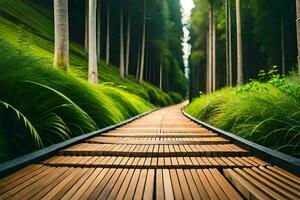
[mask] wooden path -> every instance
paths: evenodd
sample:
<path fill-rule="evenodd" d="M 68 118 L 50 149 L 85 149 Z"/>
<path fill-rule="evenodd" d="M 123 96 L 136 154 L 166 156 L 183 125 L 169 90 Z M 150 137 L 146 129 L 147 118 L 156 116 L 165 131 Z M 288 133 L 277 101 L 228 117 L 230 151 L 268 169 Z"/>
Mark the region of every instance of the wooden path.
<path fill-rule="evenodd" d="M 69 148 L 60 151 L 57 155 L 39 163 L 31 165 L 11 175 L 0 180 L 0 199 L 112 199 L 243 199 L 300 199 L 300 178 L 255 157 L 251 156 L 249 152 L 212 132 L 205 129 L 183 116 L 180 110 L 182 104 L 161 109 L 114 130 L 89 139 Z"/>

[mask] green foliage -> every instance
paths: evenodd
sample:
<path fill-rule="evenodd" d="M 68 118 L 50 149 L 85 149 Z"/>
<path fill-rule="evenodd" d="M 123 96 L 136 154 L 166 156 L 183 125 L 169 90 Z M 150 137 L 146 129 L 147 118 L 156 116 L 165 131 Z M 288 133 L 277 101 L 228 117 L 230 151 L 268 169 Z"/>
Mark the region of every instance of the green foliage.
<path fill-rule="evenodd" d="M 228 88 L 223 89 L 212 94 L 203 96 L 194 100 L 185 110 L 193 116 L 209 123 L 224 130 L 229 131 L 250 140 L 279 151 L 298 157 L 300 157 L 300 107 L 300 95 L 299 91 L 300 83 L 299 79 L 291 77 L 286 78 L 278 77 L 273 69 L 269 73 L 265 73 L 270 79 L 267 81 L 260 81 L 256 80 L 240 88 L 236 88 L 232 89 Z"/>
<path fill-rule="evenodd" d="M 70 138 L 76 136 L 116 123 L 153 108 L 151 104 L 133 94 L 131 94 L 123 87 L 101 86 L 98 88 L 89 84 L 84 80 L 54 69 L 48 61 L 33 56 L 25 55 L 24 53 L 18 54 L 19 50 L 3 41 L 0 41 L 0 47 L 2 50 L 0 53 L 0 97 L 0 161 L 10 159 Z"/>

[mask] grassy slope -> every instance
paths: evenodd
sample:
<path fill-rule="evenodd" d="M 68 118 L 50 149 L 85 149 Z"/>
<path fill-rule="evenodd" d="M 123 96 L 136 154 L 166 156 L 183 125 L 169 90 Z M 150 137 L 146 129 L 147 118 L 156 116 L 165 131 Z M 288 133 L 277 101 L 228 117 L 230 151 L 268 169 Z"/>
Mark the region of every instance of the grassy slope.
<path fill-rule="evenodd" d="M 291 78 L 289 79 L 277 79 L 278 84 L 270 83 L 260 83 L 256 82 L 246 85 L 243 89 L 233 88 L 234 89 L 226 88 L 209 95 L 205 95 L 194 100 L 185 110 L 195 117 L 222 129 L 236 134 L 247 139 L 294 156 L 300 157 L 300 95 L 299 90 L 300 86 L 300 82 L 298 78 Z"/>
<path fill-rule="evenodd" d="M 155 107 L 148 100 L 162 106 L 173 103 L 170 97 L 153 86 L 147 83 L 140 85 L 132 78 L 120 81 L 118 69 L 112 66 L 106 66 L 101 61 L 99 72 L 100 79 L 102 84 L 97 87 L 88 84 L 86 80 L 87 68 L 86 56 L 78 44 L 70 43 L 70 68 L 67 74 L 52 68 L 53 52 L 53 22 L 48 11 L 31 4 L 29 0 L 1 0 L 0 5 L 0 86 L 0 162 L 66 139 L 116 123 Z"/>

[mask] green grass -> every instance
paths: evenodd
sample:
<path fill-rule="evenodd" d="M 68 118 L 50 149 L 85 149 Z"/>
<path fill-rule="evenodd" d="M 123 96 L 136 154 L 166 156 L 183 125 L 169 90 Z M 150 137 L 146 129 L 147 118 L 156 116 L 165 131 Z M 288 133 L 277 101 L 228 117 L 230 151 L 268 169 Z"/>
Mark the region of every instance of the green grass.
<path fill-rule="evenodd" d="M 87 83 L 87 58 L 80 45 L 71 42 L 70 49 L 70 66 L 68 72 L 63 72 L 52 68 L 53 58 L 53 22 L 49 11 L 32 4 L 30 0 L 1 0 L 0 5 L 0 106 L 0 162 L 14 158 L 61 141 L 117 123 L 139 114 L 150 110 L 158 106 L 164 106 L 174 103 L 171 97 L 176 97 L 175 101 L 180 101 L 180 95 L 175 94 L 169 95 L 160 91 L 149 83 L 140 84 L 132 77 L 122 81 L 119 77 L 119 69 L 113 66 L 108 66 L 103 62 L 99 61 L 99 78 L 101 83 L 98 87 Z"/>
<path fill-rule="evenodd" d="M 205 95 L 194 100 L 186 109 L 188 113 L 197 118 L 222 129 L 233 133 L 237 135 L 263 145 L 296 157 L 300 157 L 300 81 L 298 77 L 293 76 L 288 78 L 274 78 L 268 82 L 262 83 L 255 81 L 241 88 L 226 88 L 209 95 Z"/>

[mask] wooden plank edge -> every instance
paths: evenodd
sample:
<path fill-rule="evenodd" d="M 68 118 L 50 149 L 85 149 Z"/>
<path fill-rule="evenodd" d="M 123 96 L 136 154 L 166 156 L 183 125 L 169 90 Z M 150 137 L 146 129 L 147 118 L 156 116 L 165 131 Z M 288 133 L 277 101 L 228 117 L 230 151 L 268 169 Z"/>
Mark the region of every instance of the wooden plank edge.
<path fill-rule="evenodd" d="M 30 164 L 33 164 L 45 159 L 46 159 L 57 154 L 61 149 L 67 148 L 74 145 L 79 143 L 96 135 L 112 130 L 129 123 L 135 120 L 151 113 L 158 110 L 160 108 L 157 108 L 138 115 L 117 124 L 112 125 L 93 132 L 92 132 L 72 138 L 66 141 L 58 143 L 37 151 L 33 152 L 3 163 L 0 163 L 0 178 L 7 176 L 20 169 Z"/>
<path fill-rule="evenodd" d="M 184 111 L 184 108 L 182 108 L 181 111 L 183 115 L 200 125 L 218 134 L 226 139 L 230 140 L 232 143 L 237 145 L 248 150 L 252 155 L 270 163 L 270 164 L 278 166 L 289 172 L 294 174 L 300 177 L 300 159 L 296 158 L 280 152 L 271 149 L 248 140 L 240 137 L 232 133 L 227 132 L 197 119 L 193 117 Z"/>

